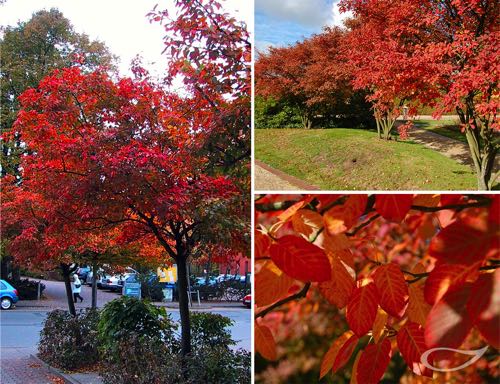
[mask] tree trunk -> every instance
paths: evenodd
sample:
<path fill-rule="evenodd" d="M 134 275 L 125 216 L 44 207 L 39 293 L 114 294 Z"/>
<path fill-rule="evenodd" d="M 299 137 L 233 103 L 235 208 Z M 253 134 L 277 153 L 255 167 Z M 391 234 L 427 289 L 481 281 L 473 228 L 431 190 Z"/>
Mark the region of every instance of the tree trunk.
<path fill-rule="evenodd" d="M 96 310 L 97 306 L 97 277 L 98 267 L 97 262 L 94 258 L 93 262 L 92 267 L 93 276 L 92 274 L 92 299 L 91 308 Z"/>
<path fill-rule="evenodd" d="M 187 356 L 191 351 L 191 341 L 190 318 L 189 310 L 188 289 L 187 281 L 188 277 L 187 268 L 187 256 L 182 256 L 184 252 L 178 253 L 176 261 L 177 265 L 179 294 L 179 306 L 181 325 L 181 350 L 182 356 Z"/>
<path fill-rule="evenodd" d="M 65 284 L 66 291 L 69 311 L 72 316 L 76 316 L 76 311 L 73 299 L 70 278 L 71 273 L 74 271 L 68 264 L 61 263 L 60 266 L 62 272 L 63 278 L 63 280 Z"/>
<path fill-rule="evenodd" d="M 486 142 L 481 145 L 480 137 L 477 131 L 480 127 L 473 128 L 467 125 L 465 132 L 476 174 L 479 190 L 492 190 L 491 179 L 493 168 L 497 151 L 493 143 L 489 142 L 489 140 L 485 139 Z"/>

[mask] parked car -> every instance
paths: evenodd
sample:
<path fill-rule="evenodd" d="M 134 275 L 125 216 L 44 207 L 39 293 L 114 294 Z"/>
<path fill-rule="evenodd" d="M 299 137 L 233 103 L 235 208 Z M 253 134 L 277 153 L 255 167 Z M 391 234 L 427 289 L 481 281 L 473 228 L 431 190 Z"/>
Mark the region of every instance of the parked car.
<path fill-rule="evenodd" d="M 19 298 L 18 291 L 13 287 L 5 280 L 0 280 L 0 301 L 2 310 L 6 310 L 11 309 L 14 304 L 18 302 Z"/>
<path fill-rule="evenodd" d="M 244 297 L 242 301 L 243 305 L 247 307 L 247 308 L 251 308 L 251 295 L 249 294 L 245 296 Z"/>
<path fill-rule="evenodd" d="M 91 270 L 91 268 L 86 266 L 84 267 L 79 267 L 76 272 L 76 273 L 81 281 L 86 281 L 88 274 Z"/>
<path fill-rule="evenodd" d="M 216 284 L 217 282 L 216 278 L 212 277 L 209 277 L 208 284 L 207 283 L 206 277 L 197 277 L 194 282 L 193 287 L 200 287 L 208 285 L 208 286 L 212 286 Z"/>

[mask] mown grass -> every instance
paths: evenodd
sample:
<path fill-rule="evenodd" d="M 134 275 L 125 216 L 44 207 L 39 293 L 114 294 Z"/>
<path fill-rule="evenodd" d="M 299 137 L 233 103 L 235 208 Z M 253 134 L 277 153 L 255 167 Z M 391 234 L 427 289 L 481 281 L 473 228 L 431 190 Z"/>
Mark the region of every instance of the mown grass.
<path fill-rule="evenodd" d="M 419 127 L 430 131 L 462 142 L 467 144 L 467 140 L 465 134 L 461 132 L 458 122 L 448 119 L 442 119 L 440 120 L 418 120 L 414 121 L 414 124 Z"/>
<path fill-rule="evenodd" d="M 263 162 L 321 188 L 331 190 L 475 190 L 477 186 L 475 175 L 470 167 L 458 163 L 433 150 L 412 142 L 386 141 L 378 139 L 376 133 L 364 130 L 336 128 L 308 130 L 300 129 L 255 129 L 255 157 Z"/>

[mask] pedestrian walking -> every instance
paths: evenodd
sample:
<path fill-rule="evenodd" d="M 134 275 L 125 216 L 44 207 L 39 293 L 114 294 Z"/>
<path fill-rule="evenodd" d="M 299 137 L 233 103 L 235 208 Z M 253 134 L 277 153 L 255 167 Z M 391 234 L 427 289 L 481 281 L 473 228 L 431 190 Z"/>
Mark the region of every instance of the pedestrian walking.
<path fill-rule="evenodd" d="M 81 290 L 81 282 L 77 274 L 73 274 L 72 290 L 75 304 L 77 301 L 78 297 L 80 300 L 80 302 L 83 302 L 84 298 L 80 296 Z"/>

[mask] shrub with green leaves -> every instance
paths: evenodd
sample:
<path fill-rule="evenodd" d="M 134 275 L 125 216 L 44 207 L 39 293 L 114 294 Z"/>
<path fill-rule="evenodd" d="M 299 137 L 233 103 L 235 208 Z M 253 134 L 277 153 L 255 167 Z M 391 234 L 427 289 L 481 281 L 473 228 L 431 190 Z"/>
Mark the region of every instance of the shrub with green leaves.
<path fill-rule="evenodd" d="M 99 339 L 101 352 L 107 355 L 119 355 L 118 346 L 118 341 L 129 338 L 132 333 L 137 334 L 140 338 L 160 341 L 174 350 L 178 348 L 174 333 L 177 326 L 171 319 L 164 308 L 154 306 L 147 301 L 141 300 L 131 297 L 124 296 L 106 304 L 102 311 L 99 326 Z"/>
<path fill-rule="evenodd" d="M 217 314 L 202 312 L 191 312 L 191 342 L 193 350 L 196 350 L 205 348 L 213 348 L 219 346 L 229 347 L 236 344 L 231 337 L 230 331 L 227 328 L 234 324 L 230 318 Z"/>
<path fill-rule="evenodd" d="M 49 364 L 58 368 L 73 370 L 89 366 L 97 363 L 99 357 L 97 341 L 97 333 L 99 318 L 99 312 L 87 309 L 79 312 L 75 318 L 69 312 L 61 310 L 56 310 L 49 313 L 44 323 L 38 347 L 38 353 L 40 358 Z"/>

